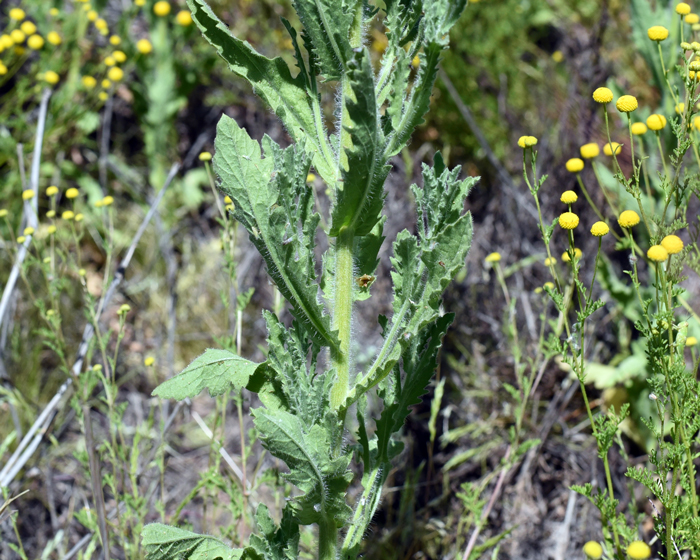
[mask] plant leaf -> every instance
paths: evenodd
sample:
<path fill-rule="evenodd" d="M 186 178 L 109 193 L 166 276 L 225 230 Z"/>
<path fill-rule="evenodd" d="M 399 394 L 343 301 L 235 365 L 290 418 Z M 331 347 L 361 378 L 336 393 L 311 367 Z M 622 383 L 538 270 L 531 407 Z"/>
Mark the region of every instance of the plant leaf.
<path fill-rule="evenodd" d="M 247 385 L 251 376 L 261 369 L 266 368 L 266 362 L 258 363 L 247 360 L 227 350 L 219 349 L 207 349 L 204 353 L 187 366 L 181 373 L 161 384 L 153 391 L 152 395 L 179 400 L 195 397 L 206 388 L 212 397 L 234 390 L 238 390 Z"/>
<path fill-rule="evenodd" d="M 289 507 L 283 508 L 281 524 L 277 525 L 271 517 L 268 508 L 263 504 L 259 504 L 255 516 L 259 534 L 250 536 L 250 544 L 254 548 L 268 560 L 296 560 L 299 556 L 299 527 Z"/>
<path fill-rule="evenodd" d="M 232 549 L 221 541 L 213 537 L 198 534 L 174 527 L 158 523 L 154 523 L 145 526 L 142 531 L 142 542 L 148 560 L 264 560 L 251 546 L 243 549 Z"/>

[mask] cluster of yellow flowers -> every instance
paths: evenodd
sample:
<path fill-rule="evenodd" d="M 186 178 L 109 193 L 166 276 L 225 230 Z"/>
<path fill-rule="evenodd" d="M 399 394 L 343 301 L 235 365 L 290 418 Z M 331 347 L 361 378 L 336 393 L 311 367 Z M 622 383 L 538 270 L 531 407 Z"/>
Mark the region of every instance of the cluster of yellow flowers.
<path fill-rule="evenodd" d="M 41 50 L 47 42 L 55 46 L 62 44 L 62 37 L 56 30 L 52 30 L 47 33 L 45 38 L 39 32 L 36 24 L 27 18 L 25 11 L 20 8 L 11 8 L 9 12 L 10 23 L 7 29 L 8 33 L 0 34 L 0 53 L 11 50 L 17 57 L 25 54 L 24 45 L 35 52 Z M 44 79 L 49 83 L 57 83 L 58 75 L 53 72 L 44 74 Z M 6 63 L 0 60 L 0 76 L 6 75 L 8 71 Z M 59 12 L 56 8 L 52 8 L 50 13 L 53 17 Z"/>

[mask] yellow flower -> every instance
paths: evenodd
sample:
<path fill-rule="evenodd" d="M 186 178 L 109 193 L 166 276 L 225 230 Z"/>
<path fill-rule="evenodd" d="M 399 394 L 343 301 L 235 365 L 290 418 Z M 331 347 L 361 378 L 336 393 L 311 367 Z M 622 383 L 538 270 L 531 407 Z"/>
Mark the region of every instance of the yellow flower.
<path fill-rule="evenodd" d="M 27 239 L 23 236 L 19 236 L 17 239 L 17 243 L 21 244 L 25 242 L 26 240 Z"/>
<path fill-rule="evenodd" d="M 686 340 L 686 341 L 685 345 L 689 347 L 697 345 L 698 341 L 696 337 L 692 336 L 688 336 Z"/>
<path fill-rule="evenodd" d="M 119 63 L 124 63 L 127 59 L 126 55 L 123 51 L 119 50 L 115 50 L 112 55 L 115 60 Z"/>
<path fill-rule="evenodd" d="M 693 120 L 693 124 L 697 130 L 700 130 L 700 116 L 696 116 Z"/>
<path fill-rule="evenodd" d="M 160 17 L 166 16 L 171 12 L 171 7 L 168 2 L 164 0 L 160 0 L 154 4 L 153 10 L 156 15 Z"/>
<path fill-rule="evenodd" d="M 651 555 L 651 549 L 647 544 L 642 541 L 634 541 L 628 545 L 627 549 L 627 553 L 630 558 L 634 560 L 644 560 L 648 559 Z"/>
<path fill-rule="evenodd" d="M 692 46 L 690 43 L 686 42 L 682 42 L 681 41 L 680 46 L 682 49 L 687 51 L 692 50 Z"/>
<path fill-rule="evenodd" d="M 699 15 L 694 13 L 690 13 L 684 18 L 686 23 L 691 24 L 696 24 L 700 22 L 700 17 Z"/>
<path fill-rule="evenodd" d="M 77 188 L 71 187 L 73 188 L 69 188 L 66 192 L 66 198 L 71 199 L 73 199 L 79 196 L 79 192 Z"/>
<path fill-rule="evenodd" d="M 563 192 L 560 198 L 560 201 L 566 204 L 572 204 L 576 202 L 578 198 L 575 192 L 570 190 L 568 190 Z"/>
<path fill-rule="evenodd" d="M 129 312 L 131 309 L 130 305 L 126 304 L 122 304 L 119 309 L 118 311 L 118 315 L 123 315 Z"/>
<path fill-rule="evenodd" d="M 694 41 L 691 44 L 691 48 L 696 52 L 700 50 L 700 42 Z"/>
<path fill-rule="evenodd" d="M 103 201 L 101 200 L 96 200 L 94 204 L 95 207 L 99 208 L 103 207 Z"/>
<path fill-rule="evenodd" d="M 640 220 L 639 215 L 635 211 L 631 210 L 624 210 L 620 215 L 618 219 L 619 225 L 624 228 L 629 228 L 634 226 L 638 224 Z"/>
<path fill-rule="evenodd" d="M 521 136 L 518 141 L 518 144 L 521 148 L 526 149 L 524 148 L 532 147 L 536 145 L 538 141 L 536 137 L 530 136 Z"/>
<path fill-rule="evenodd" d="M 104 79 L 101 81 L 101 85 L 103 89 L 108 89 L 112 84 L 110 80 L 108 79 Z"/>
<path fill-rule="evenodd" d="M 224 199 L 224 203 L 227 204 L 227 205 L 232 203 L 233 202 L 230 196 L 226 195 Z"/>
<path fill-rule="evenodd" d="M 683 249 L 684 245 L 683 241 L 679 237 L 675 235 L 668 235 L 661 240 L 661 246 L 670 254 L 677 254 Z"/>
<path fill-rule="evenodd" d="M 58 16 L 59 15 L 59 11 L 58 8 L 51 8 L 49 11 L 50 15 L 54 17 Z"/>
<path fill-rule="evenodd" d="M 546 266 L 551 266 L 557 263 L 556 259 L 553 257 L 549 257 L 545 259 L 544 264 Z"/>
<path fill-rule="evenodd" d="M 594 223 L 590 230 L 592 235 L 598 237 L 604 236 L 609 233 L 609 226 L 605 222 L 599 221 Z"/>
<path fill-rule="evenodd" d="M 683 103 L 679 103 L 675 105 L 675 112 L 680 115 L 685 111 L 685 104 Z"/>
<path fill-rule="evenodd" d="M 225 210 L 231 212 L 233 212 L 235 208 L 236 207 L 232 204 L 228 204 L 225 206 Z"/>
<path fill-rule="evenodd" d="M 103 91 L 100 91 L 98 95 L 98 99 L 102 101 L 107 101 L 108 97 L 109 97 L 107 93 Z"/>
<path fill-rule="evenodd" d="M 545 282 L 543 286 L 544 288 L 548 288 L 553 290 L 555 287 L 553 282 L 549 281 L 550 282 Z"/>
<path fill-rule="evenodd" d="M 104 19 L 100 18 L 95 21 L 95 26 L 98 30 L 103 31 L 108 29 L 108 25 L 106 21 Z"/>
<path fill-rule="evenodd" d="M 691 12 L 691 10 L 690 5 L 684 2 L 681 2 L 677 4 L 675 9 L 678 14 L 682 16 L 687 15 Z"/>
<path fill-rule="evenodd" d="M 94 77 L 90 76 L 83 76 L 81 79 L 82 85 L 88 89 L 92 89 L 97 85 L 97 81 Z"/>
<path fill-rule="evenodd" d="M 311 173 L 309 173 L 306 178 L 306 182 L 313 182 L 317 179 L 316 178 L 315 174 Z"/>
<path fill-rule="evenodd" d="M 123 79 L 124 73 L 122 69 L 118 67 L 112 67 L 108 72 L 108 78 L 114 82 L 117 82 Z"/>
<path fill-rule="evenodd" d="M 412 60 L 411 65 L 412 63 L 413 68 L 418 68 L 420 64 L 420 59 L 419 55 L 415 55 Z"/>
<path fill-rule="evenodd" d="M 139 52 L 143 54 L 149 54 L 152 50 L 152 44 L 146 39 L 141 39 L 137 42 L 136 47 Z"/>
<path fill-rule="evenodd" d="M 19 21 L 23 20 L 25 17 L 25 13 L 22 9 L 18 8 L 13 8 L 9 10 L 9 17 L 14 20 Z"/>
<path fill-rule="evenodd" d="M 562 261 L 567 263 L 571 261 L 570 256 L 568 251 L 565 251 L 562 255 Z M 574 255 L 577 260 L 581 258 L 582 257 L 582 253 L 581 249 L 575 247 L 574 251 Z"/>
<path fill-rule="evenodd" d="M 20 26 L 20 28 L 25 35 L 30 36 L 36 33 L 37 28 L 35 24 L 33 22 L 29 21 L 24 21 Z"/>
<path fill-rule="evenodd" d="M 14 29 L 10 34 L 11 39 L 14 43 L 12 44 L 19 44 L 23 43 L 26 38 L 26 36 L 21 30 L 17 29 Z"/>
<path fill-rule="evenodd" d="M 651 260 L 655 262 L 662 262 L 668 259 L 669 254 L 667 250 L 663 246 L 659 245 L 651 246 L 647 252 L 647 257 Z"/>
<path fill-rule="evenodd" d="M 600 151 L 598 144 L 594 143 L 589 143 L 581 146 L 580 151 L 582 158 L 587 159 L 591 159 L 596 157 L 599 155 Z"/>
<path fill-rule="evenodd" d="M 206 151 L 199 154 L 199 160 L 204 162 L 209 161 L 212 159 L 212 156 L 210 152 L 206 152 Z"/>
<path fill-rule="evenodd" d="M 629 95 L 624 95 L 617 99 L 616 106 L 618 111 L 626 113 L 632 112 L 638 108 L 638 103 L 637 99 L 633 96 Z"/>
<path fill-rule="evenodd" d="M 27 41 L 27 46 L 33 50 L 39 50 L 43 47 L 45 42 L 43 38 L 39 34 L 34 34 L 29 37 Z"/>
<path fill-rule="evenodd" d="M 56 214 L 55 210 L 50 210 L 46 212 L 46 217 L 50 219 L 54 218 Z"/>
<path fill-rule="evenodd" d="M 52 31 L 47 34 L 47 41 L 52 44 L 57 46 L 61 44 L 62 40 L 61 36 L 55 31 Z"/>
<path fill-rule="evenodd" d="M 667 125 L 667 121 L 664 115 L 658 114 L 652 114 L 646 119 L 646 123 L 649 129 L 653 131 L 658 131 L 662 129 Z"/>
<path fill-rule="evenodd" d="M 69 210 L 62 212 L 62 219 L 67 220 L 72 220 L 75 216 L 74 212 Z"/>
<path fill-rule="evenodd" d="M 4 34 L 0 36 L 0 45 L 4 48 L 9 48 L 13 46 L 14 42 L 11 36 L 6 34 Z"/>
<path fill-rule="evenodd" d="M 191 25 L 193 21 L 191 14 L 188 10 L 180 10 L 176 15 L 176 22 L 180 25 L 184 27 Z"/>
<path fill-rule="evenodd" d="M 109 206 L 113 204 L 114 200 L 112 196 L 108 195 L 102 199 L 102 202 L 103 206 Z"/>
<path fill-rule="evenodd" d="M 52 85 L 54 85 L 58 83 L 59 79 L 59 75 L 55 72 L 51 70 L 48 70 L 44 75 L 44 80 L 48 83 Z"/>
<path fill-rule="evenodd" d="M 609 88 L 605 87 L 598 87 L 593 93 L 593 98 L 596 102 L 601 103 L 608 103 L 612 101 L 613 97 L 613 93 Z"/>
<path fill-rule="evenodd" d="M 563 61 L 564 60 L 564 56 L 562 52 L 559 50 L 557 50 L 552 53 L 551 57 L 554 62 L 559 63 Z"/>
<path fill-rule="evenodd" d="M 493 252 L 486 256 L 485 261 L 486 262 L 491 263 L 495 263 L 500 262 L 501 258 L 501 254 L 497 252 Z"/>
<path fill-rule="evenodd" d="M 34 197 L 34 193 L 35 194 L 33 190 L 24 190 L 22 194 L 22 197 L 24 201 L 30 200 Z"/>
<path fill-rule="evenodd" d="M 572 230 L 578 226 L 579 222 L 579 217 L 575 214 L 571 212 L 565 212 L 560 215 L 559 220 L 559 224 L 563 229 Z"/>
<path fill-rule="evenodd" d="M 57 186 L 53 185 L 51 186 L 49 186 L 46 190 L 46 195 L 50 197 L 55 196 L 58 192 L 59 191 Z"/>
<path fill-rule="evenodd" d="M 696 60 L 698 59 L 691 61 L 690 64 L 688 66 L 691 71 L 696 71 L 700 70 L 700 60 Z"/>
<path fill-rule="evenodd" d="M 142 7 L 145 5 L 146 1 L 147 0 L 134 0 L 135 5 L 141 7 Z"/>
<path fill-rule="evenodd" d="M 27 227 L 23 230 L 23 234 L 26 236 L 32 235 L 35 231 L 36 230 L 32 227 Z"/>
<path fill-rule="evenodd" d="M 104 60 L 105 65 L 111 67 L 116 65 L 116 62 L 115 58 L 111 56 L 107 56 Z"/>
<path fill-rule="evenodd" d="M 98 14 L 97 12 L 93 10 L 89 10 L 87 14 L 87 17 L 89 21 L 94 22 L 98 19 Z"/>
<path fill-rule="evenodd" d="M 6 209 L 0 209 L 0 218 L 5 218 L 7 216 L 8 212 Z"/>
<path fill-rule="evenodd" d="M 606 143 L 603 148 L 604 153 L 608 156 L 612 156 L 613 150 L 617 156 L 621 151 L 621 146 L 620 144 L 616 142 L 611 142 L 613 143 Z"/>
<path fill-rule="evenodd" d="M 653 26 L 648 29 L 648 37 L 653 41 L 659 42 L 665 40 L 669 34 L 668 29 L 662 26 Z"/>
<path fill-rule="evenodd" d="M 0 76 L 7 74 L 7 68 L 1 61 L 0 64 Z"/>
<path fill-rule="evenodd" d="M 84 215 L 81 213 L 79 213 L 75 215 L 75 221 L 78 222 L 82 221 L 84 219 Z"/>
<path fill-rule="evenodd" d="M 50 225 L 47 229 L 47 230 L 50 235 L 54 234 L 57 230 L 56 226 L 54 225 Z"/>
<path fill-rule="evenodd" d="M 79 276 L 82 277 L 86 276 L 86 269 L 82 268 L 78 271 Z"/>
<path fill-rule="evenodd" d="M 631 124 L 631 130 L 632 134 L 639 136 L 645 134 L 648 130 L 647 126 L 643 123 L 639 122 Z"/>
<path fill-rule="evenodd" d="M 155 361 L 154 357 L 148 356 L 150 357 L 146 357 L 144 361 L 144 365 L 147 367 L 150 367 L 154 365 Z"/>
<path fill-rule="evenodd" d="M 116 35 L 112 35 L 109 39 L 110 44 L 114 46 L 117 46 L 121 44 L 121 39 L 120 37 Z"/>
<path fill-rule="evenodd" d="M 603 553 L 602 546 L 598 542 L 594 541 L 589 541 L 583 546 L 583 551 L 586 556 L 592 560 L 598 560 L 602 557 Z"/>
<path fill-rule="evenodd" d="M 566 163 L 566 167 L 567 171 L 574 173 L 578 173 L 582 170 L 584 166 L 584 161 L 579 158 L 570 158 Z"/>

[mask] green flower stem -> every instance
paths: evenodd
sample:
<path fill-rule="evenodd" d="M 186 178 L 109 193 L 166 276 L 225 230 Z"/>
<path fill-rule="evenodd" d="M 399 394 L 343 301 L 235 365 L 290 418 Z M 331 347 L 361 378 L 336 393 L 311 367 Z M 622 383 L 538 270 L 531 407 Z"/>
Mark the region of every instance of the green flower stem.
<path fill-rule="evenodd" d="M 594 174 L 603 194 L 606 201 L 615 216 L 619 216 L 619 212 L 615 205 L 610 198 L 608 193 L 601 180 L 598 172 L 597 167 L 594 162 L 591 162 L 591 166 L 594 172 Z"/>
<path fill-rule="evenodd" d="M 658 52 L 666 84 L 676 105 L 678 104 L 678 99 L 670 84 L 668 77 L 668 73 L 666 69 L 663 57 L 661 46 L 659 41 L 657 41 Z"/>
<path fill-rule="evenodd" d="M 641 164 L 643 174 L 645 182 L 646 191 L 647 195 L 653 203 L 653 197 L 652 193 L 646 164 L 646 160 L 643 141 L 640 138 L 639 144 Z"/>
<path fill-rule="evenodd" d="M 663 167 L 665 176 L 666 176 L 669 181 L 670 181 L 670 176 L 669 176 L 667 167 L 660 139 L 660 135 L 659 131 L 655 131 L 656 138 Z"/>
<path fill-rule="evenodd" d="M 592 200 L 581 178 L 580 173 L 576 173 L 578 183 L 587 201 L 594 212 L 601 221 L 606 221 L 602 214 Z"/>

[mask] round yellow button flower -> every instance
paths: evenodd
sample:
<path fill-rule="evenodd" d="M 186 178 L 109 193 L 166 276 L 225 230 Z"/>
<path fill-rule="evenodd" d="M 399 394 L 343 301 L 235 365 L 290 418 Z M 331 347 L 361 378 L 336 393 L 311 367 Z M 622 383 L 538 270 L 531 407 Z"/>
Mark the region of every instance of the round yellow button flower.
<path fill-rule="evenodd" d="M 598 560 L 602 557 L 603 553 L 603 548 L 598 542 L 594 541 L 589 541 L 584 545 L 583 550 L 584 554 L 591 560 Z"/>
<path fill-rule="evenodd" d="M 681 2 L 676 5 L 675 12 L 682 16 L 687 15 L 691 12 L 691 9 L 690 5 L 684 2 Z"/>
<path fill-rule="evenodd" d="M 620 215 L 618 219 L 619 225 L 624 228 L 630 228 L 636 225 L 640 222 L 640 217 L 635 211 L 631 210 L 624 210 Z"/>
<path fill-rule="evenodd" d="M 531 136 L 521 136 L 518 140 L 518 146 L 524 149 L 535 146 L 536 145 L 538 140 L 535 137 Z"/>
<path fill-rule="evenodd" d="M 44 75 L 44 80 L 48 83 L 52 85 L 53 85 L 57 84 L 59 80 L 59 76 L 56 72 L 49 70 Z"/>
<path fill-rule="evenodd" d="M 192 24 L 193 20 L 191 14 L 188 10 L 182 10 L 177 13 L 176 18 L 176 22 L 181 26 L 186 27 Z"/>
<path fill-rule="evenodd" d="M 606 236 L 609 232 L 609 226 L 605 222 L 599 221 L 594 223 L 590 230 L 592 235 L 598 237 Z"/>
<path fill-rule="evenodd" d="M 34 228 L 30 226 L 31 227 L 27 227 L 23 230 L 23 234 L 26 236 L 32 235 L 35 231 L 35 229 Z"/>
<path fill-rule="evenodd" d="M 621 112 L 628 113 L 633 111 L 638 108 L 638 101 L 634 96 L 630 95 L 624 95 L 617 99 L 616 108 Z"/>
<path fill-rule="evenodd" d="M 31 200 L 34 196 L 35 194 L 33 190 L 29 189 L 28 190 L 24 190 L 22 193 L 22 197 L 24 201 Z"/>
<path fill-rule="evenodd" d="M 589 143 L 581 146 L 580 151 L 582 158 L 587 159 L 591 159 L 597 157 L 600 153 L 600 149 L 597 143 Z"/>
<path fill-rule="evenodd" d="M 103 198 L 102 201 L 103 206 L 109 206 L 113 204 L 114 200 L 112 196 L 108 195 Z"/>
<path fill-rule="evenodd" d="M 104 60 L 105 65 L 109 67 L 116 65 L 116 61 L 114 57 L 110 56 L 107 56 Z"/>
<path fill-rule="evenodd" d="M 93 10 L 89 10 L 87 13 L 87 17 L 89 21 L 94 22 L 98 19 L 99 16 L 97 12 Z"/>
<path fill-rule="evenodd" d="M 610 143 L 606 143 L 603 148 L 604 153 L 608 156 L 612 156 L 614 150 L 615 155 L 619 155 L 621 151 L 622 146 L 618 143 L 617 142 L 614 142 Z"/>
<path fill-rule="evenodd" d="M 58 187 L 54 185 L 50 186 L 46 189 L 46 195 L 49 197 L 55 196 L 58 192 Z"/>
<path fill-rule="evenodd" d="M 50 219 L 52 219 L 54 218 L 56 214 L 55 210 L 50 210 L 46 212 L 46 217 Z"/>
<path fill-rule="evenodd" d="M 155 361 L 154 357 L 149 357 L 146 357 L 144 361 L 144 365 L 147 367 L 150 367 L 154 365 Z"/>
<path fill-rule="evenodd" d="M 8 71 L 6 66 L 1 62 L 0 63 L 0 76 L 7 74 Z"/>
<path fill-rule="evenodd" d="M 613 98 L 613 93 L 609 88 L 605 87 L 599 87 L 594 91 L 592 96 L 595 101 L 599 103 L 603 103 L 603 104 L 611 102 Z"/>
<path fill-rule="evenodd" d="M 47 41 L 53 45 L 57 46 L 61 44 L 62 40 L 61 36 L 55 31 L 52 31 L 47 34 Z"/>
<path fill-rule="evenodd" d="M 693 124 L 696 129 L 700 131 L 700 116 L 696 116 L 693 120 Z"/>
<path fill-rule="evenodd" d="M 88 89 L 93 89 L 97 84 L 97 80 L 92 76 L 83 76 L 81 79 L 82 85 Z"/>
<path fill-rule="evenodd" d="M 628 545 L 627 549 L 627 553 L 629 557 L 633 560 L 644 560 L 648 559 L 651 555 L 651 550 L 649 546 L 642 541 L 634 541 Z"/>
<path fill-rule="evenodd" d="M 36 25 L 33 22 L 29 21 L 24 21 L 20 26 L 20 28 L 25 35 L 30 36 L 36 33 L 37 29 Z"/>
<path fill-rule="evenodd" d="M 692 336 L 688 336 L 685 344 L 687 347 L 691 347 L 697 345 L 698 341 L 696 337 Z"/>
<path fill-rule="evenodd" d="M 572 230 L 578 226 L 579 222 L 579 217 L 575 214 L 571 212 L 566 212 L 561 214 L 558 221 L 560 226 L 564 229 Z"/>
<path fill-rule="evenodd" d="M 653 131 L 658 131 L 662 129 L 667 125 L 667 121 L 664 115 L 658 114 L 652 114 L 646 119 L 646 123 L 649 129 Z"/>
<path fill-rule="evenodd" d="M 664 40 L 668 38 L 669 33 L 668 29 L 662 26 L 653 26 L 648 29 L 648 37 L 653 41 L 659 42 Z"/>
<path fill-rule="evenodd" d="M 0 209 L 0 218 L 4 218 L 8 215 L 8 211 L 5 209 Z"/>
<path fill-rule="evenodd" d="M 76 222 L 80 222 L 84 219 L 84 215 L 81 213 L 79 213 L 75 215 L 75 220 Z"/>
<path fill-rule="evenodd" d="M 669 255 L 667 251 L 663 246 L 659 245 L 653 245 L 647 252 L 647 257 L 651 260 L 655 262 L 663 262 L 667 260 Z"/>
<path fill-rule="evenodd" d="M 633 135 L 635 135 L 639 136 L 644 134 L 648 131 L 648 127 L 644 123 L 638 122 L 637 123 L 633 123 L 631 126 L 631 131 Z"/>
<path fill-rule="evenodd" d="M 566 204 L 571 204 L 575 203 L 578 199 L 578 197 L 574 191 L 568 190 L 563 192 L 560 198 L 560 201 Z"/>
<path fill-rule="evenodd" d="M 544 260 L 544 265 L 547 266 L 553 266 L 557 262 L 556 258 L 552 257 L 549 257 Z"/>
<path fill-rule="evenodd" d="M 119 63 L 124 63 L 127 59 L 126 55 L 123 51 L 119 50 L 117 50 L 112 53 L 112 57 Z"/>
<path fill-rule="evenodd" d="M 98 18 L 94 23 L 96 28 L 101 31 L 105 31 L 109 28 L 108 27 L 107 21 L 101 18 Z"/>
<path fill-rule="evenodd" d="M 17 21 L 22 21 L 25 17 L 25 13 L 22 9 L 18 8 L 13 8 L 9 10 L 9 17 L 14 20 Z"/>
<path fill-rule="evenodd" d="M 108 78 L 114 82 L 117 82 L 122 80 L 124 75 L 124 73 L 122 69 L 118 67 L 114 67 L 110 68 L 108 72 Z"/>
<path fill-rule="evenodd" d="M 675 235 L 668 235 L 661 240 L 661 246 L 670 254 L 677 254 L 683 249 L 684 245 L 683 241 L 679 237 Z"/>
<path fill-rule="evenodd" d="M 700 17 L 698 14 L 694 13 L 690 13 L 684 18 L 686 23 L 691 24 L 696 24 L 700 22 Z"/>
<path fill-rule="evenodd" d="M 147 0 L 134 0 L 134 4 L 137 6 L 142 7 L 145 5 L 146 1 Z"/>
<path fill-rule="evenodd" d="M 153 10 L 155 14 L 160 17 L 166 16 L 171 12 L 171 7 L 168 2 L 164 0 L 160 0 L 154 4 Z"/>
<path fill-rule="evenodd" d="M 574 173 L 580 172 L 584 167 L 584 161 L 579 158 L 570 158 L 566 163 L 566 167 L 567 171 Z"/>
<path fill-rule="evenodd" d="M 29 37 L 27 41 L 27 45 L 30 49 L 35 50 L 40 50 L 44 46 L 45 42 L 43 38 L 39 34 L 34 34 Z"/>
<path fill-rule="evenodd" d="M 112 35 L 109 39 L 110 44 L 114 46 L 117 46 L 121 44 L 121 39 L 120 37 L 116 35 Z"/>
<path fill-rule="evenodd" d="M 71 199 L 73 199 L 79 196 L 79 192 L 77 188 L 71 187 L 66 192 L 66 198 Z"/>
<path fill-rule="evenodd" d="M 106 102 L 109 97 L 109 96 L 107 92 L 102 91 L 98 93 L 98 98 L 99 100 L 104 102 L 105 100 Z"/>
<path fill-rule="evenodd" d="M 57 230 L 57 227 L 54 225 L 50 225 L 47 229 L 48 233 L 51 235 L 55 234 Z"/>
<path fill-rule="evenodd" d="M 577 248 L 575 248 L 574 252 L 574 256 L 576 260 L 580 259 L 582 257 L 582 253 L 581 249 Z M 566 263 L 570 262 L 570 256 L 568 251 L 565 251 L 562 255 L 562 261 Z"/>
<path fill-rule="evenodd" d="M 62 212 L 62 219 L 67 220 L 72 220 L 75 216 L 74 212 L 69 210 Z"/>
<path fill-rule="evenodd" d="M 14 42 L 11 36 L 7 34 L 4 34 L 0 36 L 0 45 L 3 49 L 7 49 L 12 47 L 14 44 Z"/>
<path fill-rule="evenodd" d="M 199 154 L 199 160 L 204 162 L 209 161 L 212 159 L 212 155 L 210 152 L 206 152 L 206 151 Z"/>
<path fill-rule="evenodd" d="M 17 239 L 17 243 L 22 244 L 26 241 L 26 237 L 24 236 L 19 236 Z"/>
<path fill-rule="evenodd" d="M 136 43 L 136 47 L 138 51 L 142 54 L 148 54 L 153 51 L 152 50 L 152 44 L 146 39 L 141 39 Z"/>
<path fill-rule="evenodd" d="M 679 103 L 675 105 L 675 112 L 680 115 L 685 111 L 685 104 L 683 103 Z"/>
<path fill-rule="evenodd" d="M 106 89 L 110 88 L 112 84 L 110 80 L 108 79 L 103 79 L 101 83 L 102 88 Z"/>
<path fill-rule="evenodd" d="M 493 252 L 486 256 L 485 261 L 486 262 L 491 263 L 495 263 L 500 262 L 501 258 L 501 254 L 497 252 Z"/>
<path fill-rule="evenodd" d="M 26 37 L 26 36 L 21 30 L 17 29 L 14 29 L 10 34 L 10 36 L 13 42 L 13 44 L 17 45 L 21 44 L 25 41 Z"/>
<path fill-rule="evenodd" d="M 692 50 L 692 46 L 690 43 L 686 42 L 681 42 L 680 45 L 682 49 L 687 51 Z"/>

